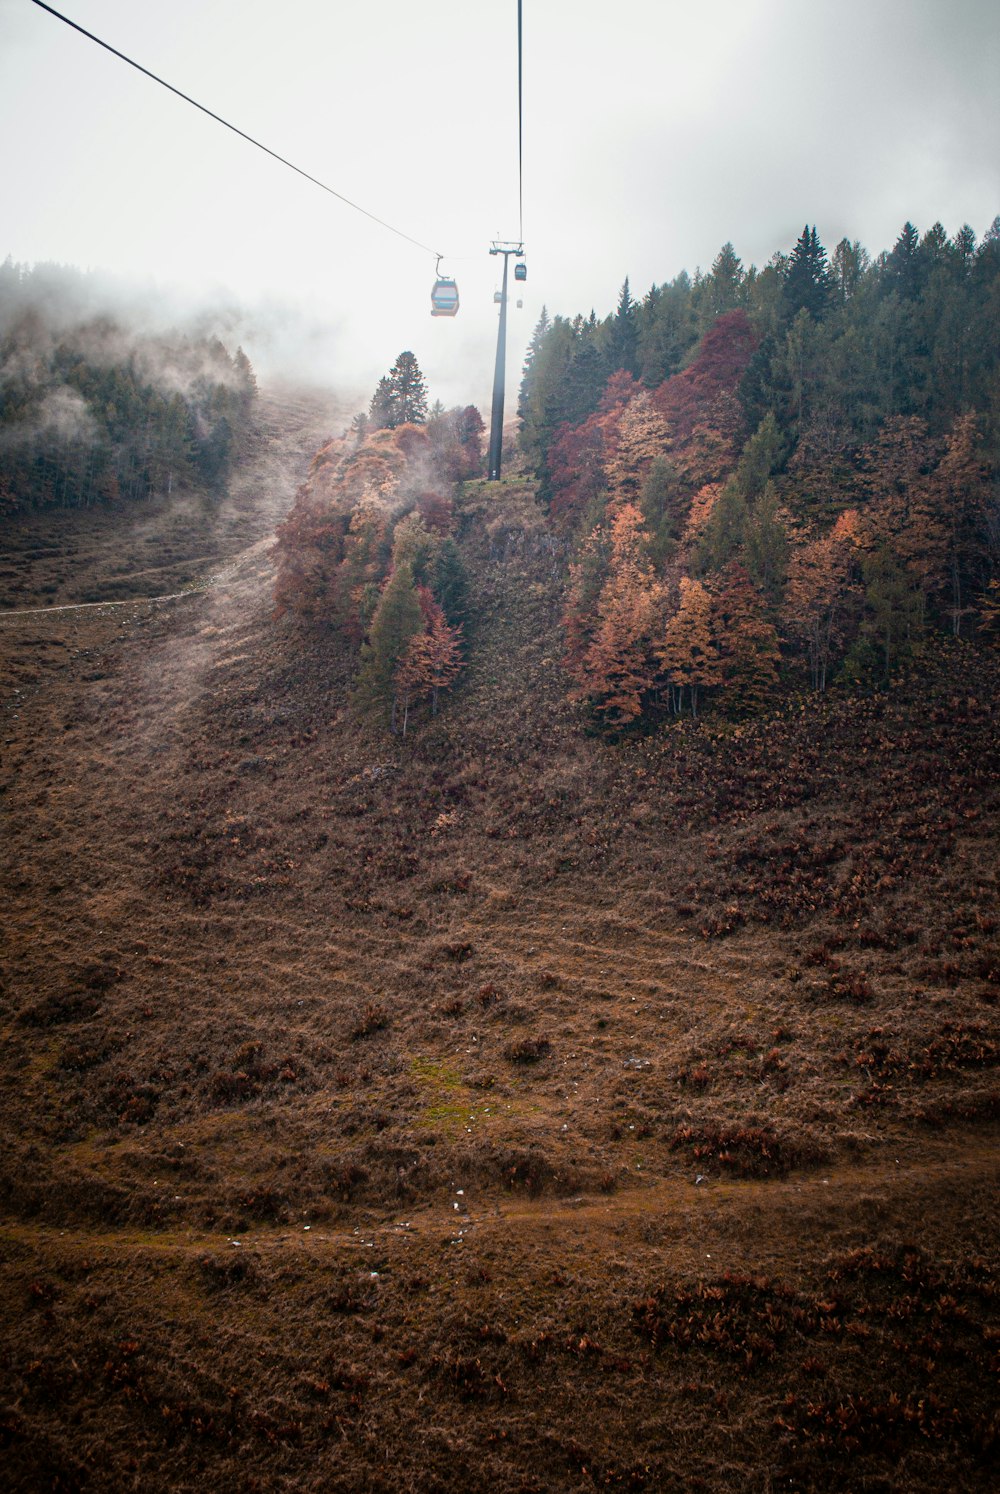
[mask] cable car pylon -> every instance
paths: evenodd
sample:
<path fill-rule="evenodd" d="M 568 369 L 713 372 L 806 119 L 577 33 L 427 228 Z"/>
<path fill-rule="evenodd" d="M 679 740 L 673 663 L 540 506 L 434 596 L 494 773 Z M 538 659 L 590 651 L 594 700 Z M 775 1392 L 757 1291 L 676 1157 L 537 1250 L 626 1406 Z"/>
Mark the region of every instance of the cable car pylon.
<path fill-rule="evenodd" d="M 503 255 L 504 261 L 492 405 L 491 425 L 488 462 L 488 480 L 499 480 L 501 473 L 503 424 L 505 391 L 507 295 L 509 258 L 513 255 L 518 261 L 515 270 L 515 279 L 525 281 L 527 273 L 523 260 L 524 252 L 522 242 L 495 241 L 489 251 L 491 255 Z"/>

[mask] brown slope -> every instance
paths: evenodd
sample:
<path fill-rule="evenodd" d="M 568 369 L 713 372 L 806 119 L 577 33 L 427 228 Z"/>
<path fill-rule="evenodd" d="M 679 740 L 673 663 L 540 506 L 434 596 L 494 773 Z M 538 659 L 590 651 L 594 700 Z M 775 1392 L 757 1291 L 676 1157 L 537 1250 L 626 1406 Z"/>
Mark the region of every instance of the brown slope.
<path fill-rule="evenodd" d="M 2 636 L 25 681 L 6 703 L 4 787 L 7 908 L 3 1009 L 6 1382 L 10 1486 L 184 1487 L 208 1465 L 215 1488 L 468 1488 L 762 1488 L 777 1469 L 785 1487 L 986 1488 L 990 1422 L 981 1384 L 993 1319 L 983 1273 L 995 1236 L 988 1129 L 995 1103 L 995 663 L 947 660 L 885 700 L 824 706 L 741 731 L 683 730 L 628 746 L 588 739 L 563 701 L 558 662 L 559 561 L 523 482 L 467 490 L 465 546 L 477 617 L 466 680 L 437 722 L 392 740 L 348 709 L 348 666 L 332 641 L 271 621 L 268 546 L 250 547 L 208 591 L 158 607 L 5 620 Z"/>

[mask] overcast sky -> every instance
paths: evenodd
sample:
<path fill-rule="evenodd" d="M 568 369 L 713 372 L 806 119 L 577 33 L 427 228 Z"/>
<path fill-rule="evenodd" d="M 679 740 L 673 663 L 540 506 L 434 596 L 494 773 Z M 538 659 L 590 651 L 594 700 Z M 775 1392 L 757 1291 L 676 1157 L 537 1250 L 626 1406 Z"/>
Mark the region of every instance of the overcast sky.
<path fill-rule="evenodd" d="M 241 301 L 255 312 L 244 341 L 257 365 L 302 372 L 365 396 L 403 348 L 414 350 L 435 398 L 487 407 L 495 352 L 497 260 L 488 257 L 490 239 L 518 237 L 516 0 L 368 0 L 56 0 L 56 8 L 296 164 L 446 258 L 442 268 L 459 279 L 462 307 L 457 319 L 429 317 L 435 258 L 328 196 L 25 0 L 0 0 L 0 259 L 66 262 L 151 282 L 158 307 L 197 298 Z M 875 252 L 891 246 L 907 218 L 923 231 L 939 218 L 951 234 L 968 221 L 980 237 L 1000 210 L 1000 5 L 991 0 L 643 0 L 524 0 L 524 236 L 529 274 L 522 311 L 510 310 L 509 380 L 515 386 L 526 343 L 544 302 L 551 313 L 610 312 L 626 274 L 637 297 L 683 270 L 707 269 L 727 239 L 748 266 L 790 248 L 807 221 L 830 250 L 845 234 Z"/>

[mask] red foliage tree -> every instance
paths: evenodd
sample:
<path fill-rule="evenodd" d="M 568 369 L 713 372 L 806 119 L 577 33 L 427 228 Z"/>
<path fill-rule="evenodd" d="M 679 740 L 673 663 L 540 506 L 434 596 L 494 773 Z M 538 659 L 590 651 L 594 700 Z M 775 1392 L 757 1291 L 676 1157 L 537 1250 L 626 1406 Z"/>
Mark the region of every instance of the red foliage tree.
<path fill-rule="evenodd" d="M 711 423 L 711 413 L 720 397 L 734 394 L 756 348 L 757 340 L 744 310 L 734 310 L 718 318 L 702 339 L 694 358 L 688 367 L 662 384 L 654 395 L 654 403 L 667 422 L 674 441 L 679 444 L 691 438 L 696 424 L 706 420 Z"/>
<path fill-rule="evenodd" d="M 424 627 L 411 637 L 396 667 L 395 676 L 396 691 L 403 713 L 402 735 L 406 735 L 410 707 L 424 699 L 430 699 L 432 715 L 437 713 L 440 692 L 453 684 L 462 667 L 461 648 L 461 625 L 448 625 L 442 609 L 426 586 L 419 586 L 417 594 Z"/>
<path fill-rule="evenodd" d="M 609 379 L 597 410 L 578 426 L 563 424 L 548 453 L 548 478 L 551 495 L 550 511 L 559 526 L 570 530 L 576 526 L 606 485 L 606 463 L 613 458 L 618 438 L 619 423 L 623 412 L 638 390 L 635 380 L 625 370 L 619 370 Z"/>

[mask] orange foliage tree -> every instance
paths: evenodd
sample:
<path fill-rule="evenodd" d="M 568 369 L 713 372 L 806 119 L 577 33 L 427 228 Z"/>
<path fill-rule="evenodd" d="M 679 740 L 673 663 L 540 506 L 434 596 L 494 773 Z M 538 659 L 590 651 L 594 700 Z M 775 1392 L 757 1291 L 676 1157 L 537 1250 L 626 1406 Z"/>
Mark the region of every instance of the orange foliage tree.
<path fill-rule="evenodd" d="M 841 643 L 852 589 L 851 578 L 857 563 L 858 515 L 853 509 L 840 516 L 830 532 L 816 539 L 802 543 L 793 549 L 789 562 L 782 617 L 787 636 L 806 650 L 813 690 L 825 691 L 831 661 Z"/>
<path fill-rule="evenodd" d="M 571 698 L 588 704 L 611 725 L 626 725 L 641 714 L 643 696 L 654 686 L 655 674 L 652 645 L 660 599 L 659 587 L 643 551 L 648 539 L 639 510 L 632 504 L 621 505 L 611 524 L 606 577 L 597 597 L 594 625 L 586 648 L 577 638 L 577 655 L 566 660 L 577 685 Z"/>
<path fill-rule="evenodd" d="M 609 507 L 626 503 L 637 504 L 643 488 L 644 480 L 654 460 L 665 453 L 669 445 L 666 422 L 656 409 L 649 393 L 641 391 L 631 398 L 618 414 L 616 438 L 604 463 L 604 475 L 609 497 Z"/>
<path fill-rule="evenodd" d="M 670 687 L 674 712 L 680 714 L 684 689 L 688 690 L 692 717 L 697 719 L 699 689 L 720 684 L 723 678 L 719 662 L 719 653 L 712 635 L 712 599 L 703 584 L 684 575 L 679 582 L 680 598 L 678 609 L 668 621 L 656 647 L 656 655 Z"/>

